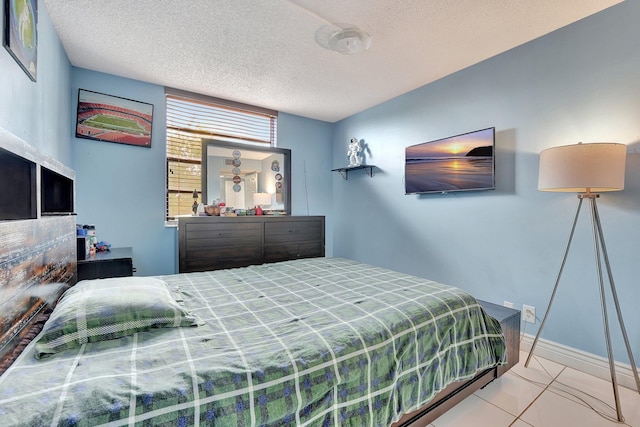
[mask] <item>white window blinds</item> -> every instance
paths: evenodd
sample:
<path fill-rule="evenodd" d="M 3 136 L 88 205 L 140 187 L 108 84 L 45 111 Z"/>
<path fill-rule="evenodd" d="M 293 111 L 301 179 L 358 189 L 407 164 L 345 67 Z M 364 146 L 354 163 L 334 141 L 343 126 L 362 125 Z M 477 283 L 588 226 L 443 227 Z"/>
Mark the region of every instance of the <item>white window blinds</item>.
<path fill-rule="evenodd" d="M 258 145 L 276 146 L 277 122 L 277 112 L 275 111 L 185 92 L 166 89 L 166 178 L 166 218 L 169 222 L 178 216 L 192 214 L 193 197 L 194 189 L 198 194 L 198 201 L 201 201 L 201 175 L 202 141 L 206 139 L 214 139 Z"/>

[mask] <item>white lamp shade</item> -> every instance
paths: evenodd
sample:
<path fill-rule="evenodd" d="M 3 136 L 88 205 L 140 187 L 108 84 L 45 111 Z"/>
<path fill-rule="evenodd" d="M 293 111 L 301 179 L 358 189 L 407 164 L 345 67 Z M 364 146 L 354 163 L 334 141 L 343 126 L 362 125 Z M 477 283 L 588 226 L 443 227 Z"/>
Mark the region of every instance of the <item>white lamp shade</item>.
<path fill-rule="evenodd" d="M 253 196 L 253 201 L 254 205 L 259 206 L 271 205 L 272 203 L 272 195 L 268 193 L 254 193 Z"/>
<path fill-rule="evenodd" d="M 624 183 L 626 152 L 626 145 L 617 143 L 595 143 L 583 144 L 578 144 L 555 147 L 544 150 L 540 153 L 539 176 L 538 189 L 542 191 L 559 192 L 595 192 L 618 191 L 624 189 Z"/>

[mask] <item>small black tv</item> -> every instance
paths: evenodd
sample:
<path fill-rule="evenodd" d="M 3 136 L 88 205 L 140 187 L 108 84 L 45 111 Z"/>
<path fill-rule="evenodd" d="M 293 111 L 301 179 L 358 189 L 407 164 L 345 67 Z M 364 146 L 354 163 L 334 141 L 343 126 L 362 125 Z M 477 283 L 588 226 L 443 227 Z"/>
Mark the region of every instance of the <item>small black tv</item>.
<path fill-rule="evenodd" d="M 495 190 L 495 159 L 494 155 L 495 135 L 495 127 L 488 128 L 410 146 L 405 148 L 405 194 L 434 193 L 445 193 L 463 191 Z"/>

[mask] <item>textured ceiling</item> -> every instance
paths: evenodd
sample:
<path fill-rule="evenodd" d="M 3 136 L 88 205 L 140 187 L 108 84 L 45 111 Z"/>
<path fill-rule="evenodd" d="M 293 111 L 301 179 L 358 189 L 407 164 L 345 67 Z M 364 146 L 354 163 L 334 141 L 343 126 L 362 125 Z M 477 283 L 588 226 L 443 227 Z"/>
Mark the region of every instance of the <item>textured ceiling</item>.
<path fill-rule="evenodd" d="M 75 66 L 268 108 L 330 122 L 334 122 L 474 64 L 616 4 L 619 0 L 232 0 L 43 0 L 71 63 Z M 350 23 L 370 33 L 373 39 L 370 49 L 359 55 L 341 55 L 320 47 L 314 40 L 315 31 L 329 23 Z"/>

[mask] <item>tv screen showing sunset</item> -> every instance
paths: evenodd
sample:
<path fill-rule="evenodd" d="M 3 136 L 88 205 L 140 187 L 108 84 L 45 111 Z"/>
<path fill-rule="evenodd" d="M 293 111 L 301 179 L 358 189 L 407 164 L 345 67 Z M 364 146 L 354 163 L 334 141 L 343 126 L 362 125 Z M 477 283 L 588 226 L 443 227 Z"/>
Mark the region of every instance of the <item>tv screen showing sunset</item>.
<path fill-rule="evenodd" d="M 494 188 L 494 128 L 485 129 L 407 147 L 405 151 L 405 190 L 406 194 L 437 192 L 444 192 L 474 190 L 486 190 Z"/>

